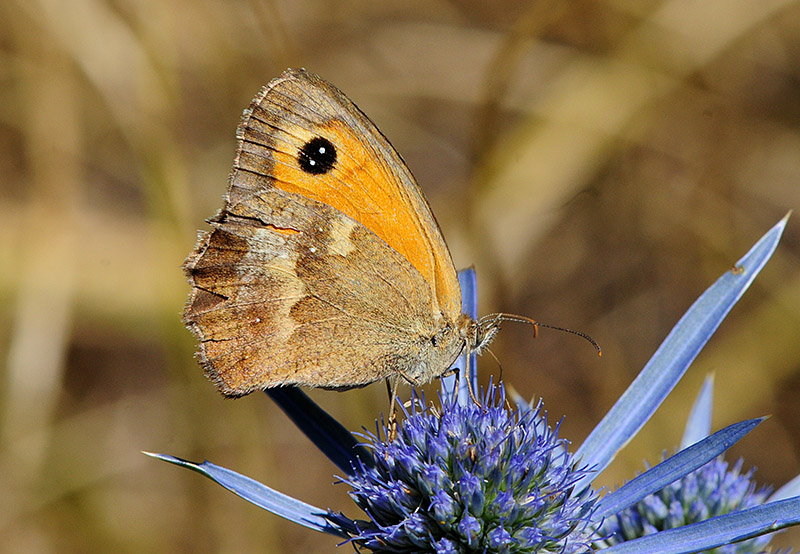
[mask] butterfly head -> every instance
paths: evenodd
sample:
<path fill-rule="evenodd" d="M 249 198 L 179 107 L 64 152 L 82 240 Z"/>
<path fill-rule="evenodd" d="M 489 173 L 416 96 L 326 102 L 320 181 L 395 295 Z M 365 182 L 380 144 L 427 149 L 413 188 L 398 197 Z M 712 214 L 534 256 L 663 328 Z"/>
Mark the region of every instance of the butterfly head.
<path fill-rule="evenodd" d="M 466 351 L 470 353 L 480 354 L 485 347 L 489 344 L 499 330 L 500 314 L 492 314 L 483 317 L 478 320 L 474 319 L 467 314 L 462 313 L 458 318 L 456 322 L 456 328 L 458 331 L 460 341 Z"/>

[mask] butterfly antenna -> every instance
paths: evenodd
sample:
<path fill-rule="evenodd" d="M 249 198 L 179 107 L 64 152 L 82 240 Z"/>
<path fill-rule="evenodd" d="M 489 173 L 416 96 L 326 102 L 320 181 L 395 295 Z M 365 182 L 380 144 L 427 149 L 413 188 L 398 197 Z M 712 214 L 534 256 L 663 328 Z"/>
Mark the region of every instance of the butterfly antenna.
<path fill-rule="evenodd" d="M 506 321 L 530 324 L 534 327 L 534 338 L 538 337 L 538 328 L 542 327 L 565 332 L 576 335 L 585 339 L 594 347 L 598 354 L 598 356 L 602 356 L 602 351 L 600 346 L 592 337 L 585 333 L 566 328 L 545 324 L 528 317 L 513 314 L 499 313 L 494 314 L 490 314 L 481 318 L 479 323 L 480 325 L 497 326 L 500 321 Z"/>
<path fill-rule="evenodd" d="M 589 342 L 594 347 L 598 354 L 598 356 L 602 356 L 602 350 L 598 343 L 590 336 L 588 334 L 578 331 L 567 328 L 558 327 L 540 323 L 538 323 L 539 326 L 552 329 L 576 335 L 583 338 Z"/>

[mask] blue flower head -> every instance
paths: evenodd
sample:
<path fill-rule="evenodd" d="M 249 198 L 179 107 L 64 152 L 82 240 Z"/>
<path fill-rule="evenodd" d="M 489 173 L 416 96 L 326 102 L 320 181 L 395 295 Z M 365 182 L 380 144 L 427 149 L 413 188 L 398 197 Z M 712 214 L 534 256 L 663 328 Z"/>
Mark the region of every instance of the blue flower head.
<path fill-rule="evenodd" d="M 351 497 L 370 519 L 356 522 L 350 532 L 354 545 L 377 552 L 532 552 L 575 552 L 585 550 L 592 532 L 589 516 L 595 503 L 594 492 L 588 487 L 574 495 L 574 485 L 588 473 L 577 468 L 564 439 L 558 438 L 558 428 L 552 429 L 540 407 L 511 410 L 506 402 L 504 387 L 489 387 L 478 405 L 444 400 L 441 413 L 425 405 L 424 399 L 417 398 L 393 441 L 383 441 L 378 433 L 364 436 L 373 454 L 371 463 L 358 462 L 352 475 L 343 480 L 352 487 Z"/>
<path fill-rule="evenodd" d="M 600 535 L 608 538 L 597 543 L 606 546 L 610 546 L 662 531 L 704 521 L 710 518 L 762 505 L 767 501 L 770 491 L 769 487 L 758 487 L 752 479 L 753 470 L 742 473 L 742 459 L 730 467 L 728 463 L 719 457 L 664 488 L 606 519 L 599 531 Z M 714 551 L 723 554 L 756 554 L 764 552 L 772 535 L 763 535 L 756 538 L 720 547 Z"/>

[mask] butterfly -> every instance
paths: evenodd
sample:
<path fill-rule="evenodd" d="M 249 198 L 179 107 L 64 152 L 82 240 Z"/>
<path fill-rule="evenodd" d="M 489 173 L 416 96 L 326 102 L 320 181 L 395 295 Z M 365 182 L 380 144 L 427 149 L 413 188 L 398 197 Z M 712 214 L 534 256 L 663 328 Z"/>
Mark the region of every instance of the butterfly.
<path fill-rule="evenodd" d="M 208 221 L 213 230 L 199 233 L 197 244 L 183 265 L 192 290 L 182 318 L 199 341 L 198 358 L 207 375 L 223 395 L 237 397 L 257 390 L 288 385 L 342 389 L 362 386 L 385 378 L 403 381 L 419 386 L 445 374 L 461 353 L 481 350 L 497 332 L 498 316 L 476 320 L 461 311 L 461 292 L 452 258 L 432 211 L 405 162 L 376 127 L 341 91 L 317 76 L 300 69 L 289 69 L 262 89 L 247 108 L 237 132 L 238 146 L 222 209 Z"/>

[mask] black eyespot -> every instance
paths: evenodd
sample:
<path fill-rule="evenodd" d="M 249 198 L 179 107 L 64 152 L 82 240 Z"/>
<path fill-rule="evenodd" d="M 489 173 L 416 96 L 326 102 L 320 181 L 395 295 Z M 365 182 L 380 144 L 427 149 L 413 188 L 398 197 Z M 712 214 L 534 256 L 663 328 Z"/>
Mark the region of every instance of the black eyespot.
<path fill-rule="evenodd" d="M 332 169 L 336 161 L 337 157 L 336 149 L 330 141 L 321 137 L 316 137 L 307 142 L 302 148 L 298 156 L 298 162 L 301 169 L 307 173 L 317 175 L 326 173 Z"/>

